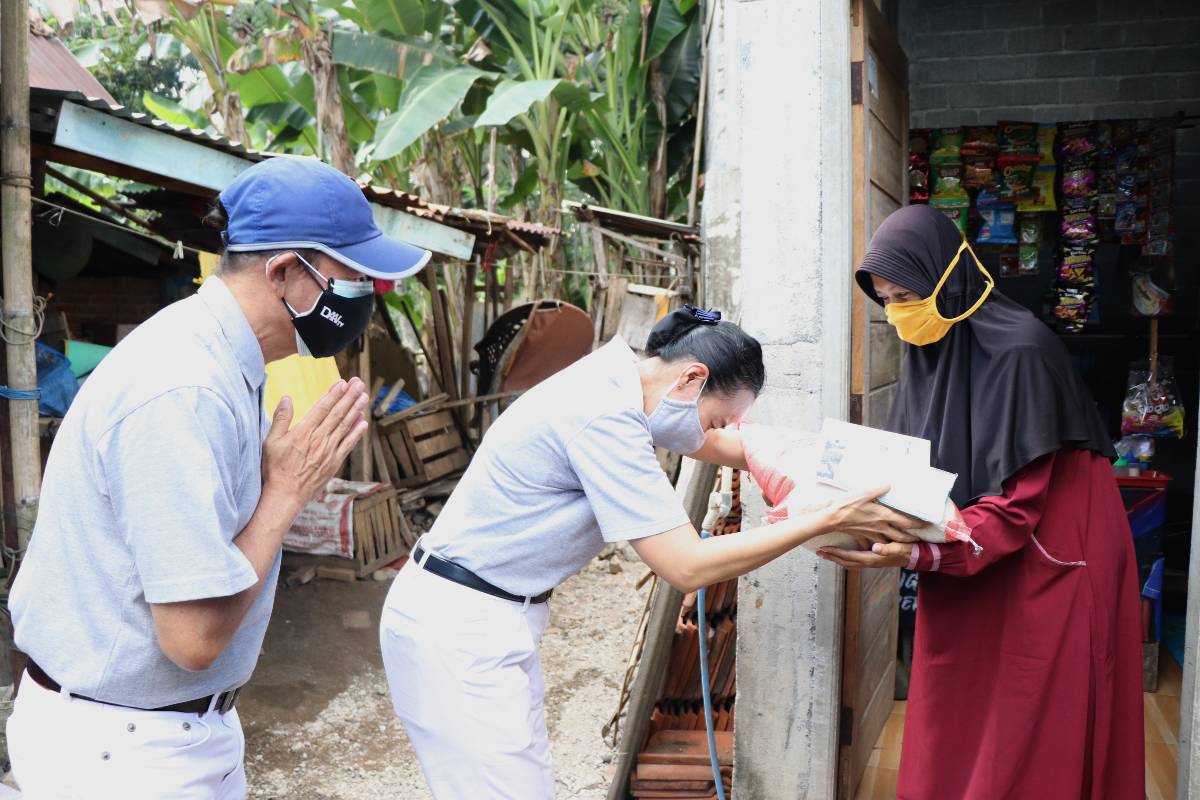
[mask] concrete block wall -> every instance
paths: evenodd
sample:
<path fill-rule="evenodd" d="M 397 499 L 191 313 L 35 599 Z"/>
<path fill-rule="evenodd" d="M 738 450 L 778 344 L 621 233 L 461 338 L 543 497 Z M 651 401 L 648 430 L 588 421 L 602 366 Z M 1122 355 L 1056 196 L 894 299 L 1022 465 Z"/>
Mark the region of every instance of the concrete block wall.
<path fill-rule="evenodd" d="M 1200 115 L 1200 0 L 926 0 L 898 0 L 898 35 L 909 60 L 911 126 L 920 128 L 991 123 L 1006 119 L 1042 122 L 1169 116 L 1179 111 Z M 1177 131 L 1175 203 L 1178 265 L 1200 255 L 1200 122 L 1194 128 Z"/>

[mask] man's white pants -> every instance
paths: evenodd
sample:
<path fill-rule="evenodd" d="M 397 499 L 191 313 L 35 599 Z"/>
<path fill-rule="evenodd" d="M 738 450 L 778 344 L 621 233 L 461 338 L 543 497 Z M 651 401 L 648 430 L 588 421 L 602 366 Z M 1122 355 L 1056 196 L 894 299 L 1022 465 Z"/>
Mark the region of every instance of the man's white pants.
<path fill-rule="evenodd" d="M 129 709 L 77 699 L 43 688 L 25 673 L 7 726 L 8 746 L 14 774 L 25 800 L 94 800 L 114 798 L 133 800 L 242 800 L 247 793 L 243 762 L 245 743 L 236 709 L 222 715 L 213 710 L 204 715 Z"/>
<path fill-rule="evenodd" d="M 438 800 L 551 800 L 555 787 L 543 705 L 544 690 L 538 647 L 550 614 L 548 604 L 521 604 L 493 597 L 426 572 L 411 560 L 396 578 L 385 602 L 381 625 L 381 647 L 394 707 L 414 747 L 430 789 Z"/>

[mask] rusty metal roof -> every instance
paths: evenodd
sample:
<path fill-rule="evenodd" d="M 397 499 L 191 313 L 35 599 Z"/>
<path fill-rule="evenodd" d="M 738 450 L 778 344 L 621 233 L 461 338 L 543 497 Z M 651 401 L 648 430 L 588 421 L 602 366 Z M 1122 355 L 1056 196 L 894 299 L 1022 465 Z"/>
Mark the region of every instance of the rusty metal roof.
<path fill-rule="evenodd" d="M 41 35 L 31 30 L 28 37 L 29 45 L 29 88 L 75 93 L 116 105 L 116 101 L 100 82 L 83 66 L 60 40 L 52 36 Z"/>
<path fill-rule="evenodd" d="M 504 252 L 511 252 L 514 246 L 524 248 L 516 240 L 534 251 L 548 244 L 552 237 L 563 235 L 560 229 L 520 220 L 481 209 L 466 209 L 427 202 L 415 194 L 359 182 L 369 200 L 471 233 L 476 236 L 475 254 L 480 255 L 491 245 L 499 245 Z"/>
<path fill-rule="evenodd" d="M 698 228 L 684 224 L 602 207 L 591 206 L 586 203 L 565 200 L 562 207 L 583 222 L 593 222 L 607 229 L 629 235 L 651 237 L 661 239 L 680 239 L 689 243 L 700 243 L 700 234 Z"/>

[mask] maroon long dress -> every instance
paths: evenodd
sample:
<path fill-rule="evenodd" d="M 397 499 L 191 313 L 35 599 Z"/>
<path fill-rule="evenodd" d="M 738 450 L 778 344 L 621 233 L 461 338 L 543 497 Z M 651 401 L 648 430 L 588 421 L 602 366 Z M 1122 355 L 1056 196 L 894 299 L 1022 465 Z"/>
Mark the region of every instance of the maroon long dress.
<path fill-rule="evenodd" d="M 921 545 L 915 568 L 921 571 L 915 647 L 897 794 L 901 800 L 1076 800 L 1142 800 L 1145 796 L 1140 628 L 1136 568 L 1130 531 L 1109 462 L 1092 451 L 1061 449 L 1027 465 L 1005 483 L 1003 496 L 985 497 L 962 513 L 983 551 L 978 557 L 965 544 Z"/>

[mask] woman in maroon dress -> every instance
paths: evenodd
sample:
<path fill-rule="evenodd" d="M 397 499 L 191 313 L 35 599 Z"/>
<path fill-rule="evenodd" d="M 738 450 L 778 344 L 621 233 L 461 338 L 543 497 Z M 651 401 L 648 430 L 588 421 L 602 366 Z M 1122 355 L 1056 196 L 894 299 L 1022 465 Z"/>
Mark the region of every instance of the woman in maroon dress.
<path fill-rule="evenodd" d="M 913 205 L 891 215 L 876 233 L 856 277 L 864 293 L 881 304 L 905 344 L 899 390 L 888 423 L 889 430 L 931 440 L 935 466 L 958 475 L 952 494 L 982 551 L 960 544 L 877 544 L 872 551 L 825 550 L 821 556 L 850 568 L 904 566 L 921 571 L 913 663 L 897 795 L 905 800 L 1042 800 L 1142 800 L 1145 796 L 1141 659 L 1136 570 L 1130 531 L 1110 463 L 1111 445 L 1088 392 L 1062 345 L 1046 326 L 999 292 L 954 225 L 936 209 Z"/>

